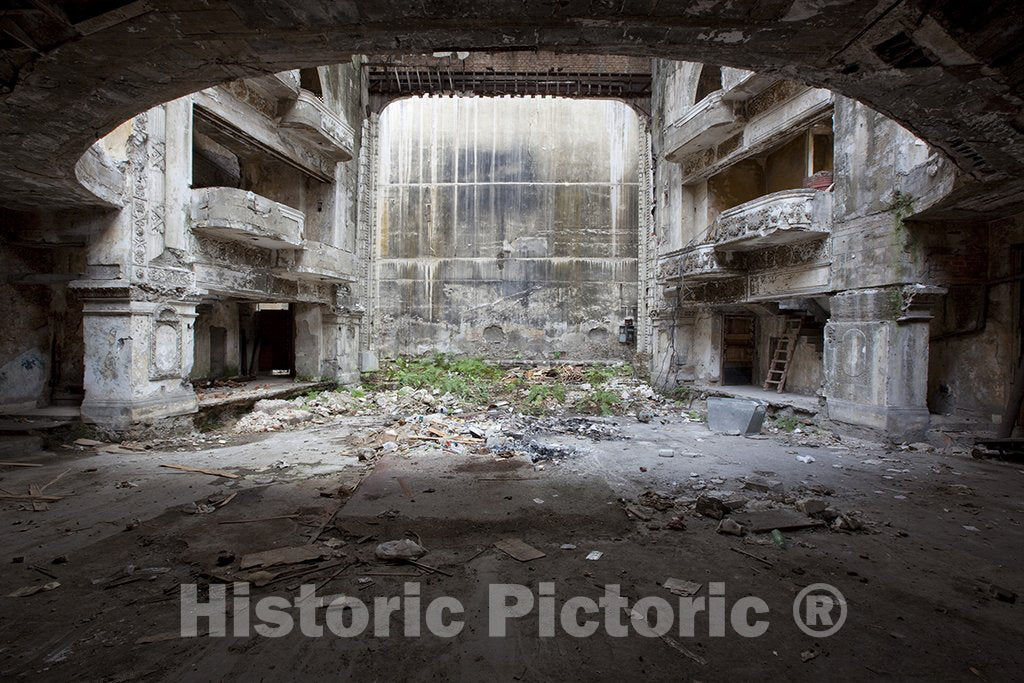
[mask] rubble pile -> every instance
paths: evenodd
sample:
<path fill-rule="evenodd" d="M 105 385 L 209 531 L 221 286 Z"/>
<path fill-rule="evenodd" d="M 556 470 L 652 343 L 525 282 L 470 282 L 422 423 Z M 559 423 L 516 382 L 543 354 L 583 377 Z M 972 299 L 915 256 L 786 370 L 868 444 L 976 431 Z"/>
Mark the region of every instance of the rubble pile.
<path fill-rule="evenodd" d="M 633 371 L 624 365 L 588 367 L 569 365 L 504 370 L 476 361 L 483 369 L 482 376 L 460 375 L 450 360 L 438 361 L 439 366 L 407 364 L 398 372 L 360 388 L 315 392 L 288 400 L 272 399 L 258 401 L 249 414 L 239 419 L 234 428 L 237 433 L 270 432 L 332 422 L 340 416 L 380 416 L 393 419 L 408 419 L 423 415 L 470 416 L 499 416 L 508 423 L 503 428 L 530 429 L 583 436 L 597 440 L 617 438 L 618 426 L 585 416 L 633 415 L 644 422 L 670 413 L 672 402 L 658 394 L 651 386 L 631 376 Z M 434 382 L 437 386 L 412 386 Z"/>
<path fill-rule="evenodd" d="M 828 498 L 835 493 L 826 486 L 801 484 L 788 493 L 782 483 L 763 474 L 752 474 L 736 481 L 736 487 L 728 488 L 724 479 L 703 479 L 694 473 L 690 481 L 679 484 L 682 494 L 675 496 L 651 490 L 645 491 L 633 500 L 619 499 L 627 514 L 645 523 L 648 529 L 685 529 L 683 512 L 693 518 L 704 518 L 714 522 L 713 527 L 717 533 L 742 537 L 752 535 L 754 543 L 777 543 L 782 533 L 816 528 L 839 532 L 873 533 L 873 529 L 863 520 L 860 511 L 839 511 Z M 687 489 L 696 493 L 696 497 L 686 494 Z"/>

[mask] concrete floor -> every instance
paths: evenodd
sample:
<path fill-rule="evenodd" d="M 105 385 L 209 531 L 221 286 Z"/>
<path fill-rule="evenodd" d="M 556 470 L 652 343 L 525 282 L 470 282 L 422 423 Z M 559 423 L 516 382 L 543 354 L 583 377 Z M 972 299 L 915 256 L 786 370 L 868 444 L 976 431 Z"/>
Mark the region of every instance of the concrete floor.
<path fill-rule="evenodd" d="M 45 493 L 66 496 L 41 513 L 5 500 L 0 536 L 5 564 L 0 593 L 51 580 L 30 565 L 57 576 L 61 587 L 25 598 L 0 597 L 0 675 L 7 679 L 204 680 L 247 678 L 282 680 L 297 677 L 509 680 L 643 678 L 652 680 L 761 678 L 874 680 L 882 677 L 954 680 L 1013 680 L 1023 663 L 1021 606 L 994 598 L 990 583 L 1018 593 L 1024 589 L 1021 466 L 940 454 L 886 449 L 862 442 L 845 442 L 837 448 L 799 446 L 800 435 L 748 438 L 711 435 L 703 424 L 675 418 L 643 424 L 621 417 L 624 439 L 597 442 L 571 437 L 545 437 L 580 449 L 569 458 L 536 466 L 524 457 L 506 459 L 423 448 L 360 462 L 354 453 L 379 426 L 369 418 L 347 418 L 327 427 L 257 436 L 210 435 L 158 451 L 108 454 L 61 449 L 19 457 L 44 467 L 2 469 L 1 488 L 15 493 L 68 472 Z M 436 637 L 305 637 L 297 630 L 284 637 L 175 638 L 146 643 L 137 641 L 179 628 L 178 584 L 196 582 L 222 552 L 243 553 L 300 544 L 341 504 L 336 521 L 321 537 L 345 540 L 345 532 L 374 536 L 368 543 L 345 542 L 338 550 L 352 565 L 318 592 L 370 598 L 401 596 L 405 580 L 420 583 L 424 605 L 436 596 L 454 596 L 465 606 L 465 629 L 453 640 Z M 575 595 L 598 598 L 605 584 L 618 584 L 622 596 L 674 598 L 660 585 L 668 576 L 700 582 L 706 597 L 710 582 L 724 582 L 727 605 L 746 595 L 761 597 L 770 608 L 768 632 L 757 638 L 710 636 L 707 616 L 698 614 L 692 638 L 669 631 L 703 666 L 660 638 L 608 636 L 601 628 L 590 638 L 539 637 L 537 611 L 510 621 L 506 638 L 488 637 L 487 593 L 489 584 L 555 582 L 556 605 Z M 782 481 L 790 492 L 820 484 L 835 491 L 826 500 L 844 512 L 859 511 L 871 532 L 852 534 L 818 529 L 787 532 L 786 548 L 776 547 L 765 534 L 741 538 L 715 533 L 715 523 L 683 508 L 702 485 L 758 500 L 758 494 L 740 489 L 739 480 L 755 473 Z M 837 634 L 820 640 L 803 634 L 792 621 L 792 602 L 800 589 L 818 581 L 836 586 L 847 599 L 848 620 Z M 373 559 L 375 542 L 402 537 L 408 530 L 430 550 L 421 562 L 451 574 L 425 573 L 414 578 L 379 574 L 416 573 L 412 566 L 389 567 Z M 632 502 L 647 489 L 678 499 L 680 505 L 645 522 L 626 515 L 618 498 Z M 518 537 L 547 556 L 522 564 L 490 546 L 505 537 Z M 169 569 L 114 588 L 92 583 L 128 565 Z M 239 495 L 212 514 L 186 514 L 180 506 L 233 492 Z M 174 463 L 217 468 L 241 475 L 237 480 L 160 468 Z M 253 596 L 298 594 L 284 583 L 253 589 Z M 295 517 L 245 524 L 223 524 L 219 521 L 283 515 Z M 663 522 L 681 513 L 687 530 L 666 529 Z M 322 495 L 356 487 L 354 493 L 340 499 Z M 604 553 L 596 562 L 583 559 L 593 549 Z M 321 584 L 330 571 L 309 578 Z M 769 566 L 732 549 L 763 558 Z"/>

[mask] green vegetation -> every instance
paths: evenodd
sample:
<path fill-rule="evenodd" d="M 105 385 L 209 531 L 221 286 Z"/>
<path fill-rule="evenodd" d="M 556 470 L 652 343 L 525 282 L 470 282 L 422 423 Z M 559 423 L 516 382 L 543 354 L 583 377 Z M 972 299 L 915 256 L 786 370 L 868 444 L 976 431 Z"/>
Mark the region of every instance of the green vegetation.
<path fill-rule="evenodd" d="M 605 366 L 592 366 L 584 372 L 585 381 L 595 387 L 600 386 L 616 375 L 615 369 Z"/>
<path fill-rule="evenodd" d="M 527 397 L 527 403 L 533 406 L 539 406 L 549 399 L 553 399 L 560 403 L 565 401 L 566 395 L 566 389 L 564 385 L 560 383 L 553 383 L 551 384 L 538 384 L 530 387 Z"/>
<path fill-rule="evenodd" d="M 669 396 L 673 399 L 680 402 L 690 400 L 693 398 L 694 391 L 692 387 L 685 385 L 680 385 L 675 387 L 669 392 Z"/>
<path fill-rule="evenodd" d="M 894 227 L 900 229 L 904 227 L 906 218 L 910 217 L 914 212 L 914 207 L 915 199 L 912 194 L 896 191 L 893 195 L 893 197 L 886 209 L 892 213 L 894 218 Z"/>
<path fill-rule="evenodd" d="M 395 382 L 399 387 L 406 386 L 416 389 L 438 390 L 442 393 L 450 393 L 461 398 L 482 400 L 490 393 L 491 385 L 502 377 L 504 373 L 501 368 L 477 358 L 463 358 L 453 359 L 441 353 L 433 356 L 417 358 L 398 358 L 386 371 L 387 379 Z"/>
<path fill-rule="evenodd" d="M 580 400 L 577 404 L 577 408 L 583 412 L 602 415 L 609 415 L 613 414 L 613 409 L 620 407 L 622 402 L 618 395 L 612 391 L 604 390 L 598 390 L 589 393 Z"/>
<path fill-rule="evenodd" d="M 796 417 L 791 416 L 786 417 L 780 417 L 775 420 L 775 426 L 780 429 L 789 432 L 793 432 L 800 424 Z"/>

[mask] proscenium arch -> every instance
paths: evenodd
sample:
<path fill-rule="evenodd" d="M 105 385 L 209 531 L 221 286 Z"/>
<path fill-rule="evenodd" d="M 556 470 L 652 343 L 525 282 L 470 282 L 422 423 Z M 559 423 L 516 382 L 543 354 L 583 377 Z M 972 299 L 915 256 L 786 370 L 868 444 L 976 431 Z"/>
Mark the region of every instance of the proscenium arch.
<path fill-rule="evenodd" d="M 662 57 L 753 69 L 831 89 L 864 102 L 903 125 L 946 154 L 974 181 L 974 203 L 980 208 L 1017 206 L 1024 188 L 1024 78 L 1024 21 L 1014 0 L 967 4 L 950 0 L 830 0 L 756 0 L 656 2 L 652 0 L 572 0 L 557 5 L 545 0 L 441 0 L 411 5 L 390 0 L 353 0 L 331 4 L 304 0 L 210 0 L 198 8 L 171 0 L 66 2 L 53 0 L 13 16 L 19 37 L 0 43 L 0 204 L 16 207 L 114 205 L 114 199 L 100 200 L 77 182 L 75 164 L 92 142 L 132 116 L 151 107 L 223 81 L 348 60 L 355 53 L 428 53 L 439 50 L 500 51 L 527 49 Z"/>

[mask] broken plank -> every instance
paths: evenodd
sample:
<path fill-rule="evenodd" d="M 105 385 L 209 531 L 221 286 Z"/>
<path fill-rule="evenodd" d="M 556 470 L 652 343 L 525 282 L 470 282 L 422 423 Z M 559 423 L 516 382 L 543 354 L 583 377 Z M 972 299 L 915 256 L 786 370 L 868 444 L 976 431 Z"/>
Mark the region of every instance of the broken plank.
<path fill-rule="evenodd" d="M 805 515 L 788 510 L 781 509 L 759 512 L 745 513 L 741 515 L 737 514 L 735 518 L 753 533 L 765 533 L 777 529 L 781 531 L 794 530 L 824 526 L 823 521 L 806 517 Z"/>
<path fill-rule="evenodd" d="M 306 545 L 301 546 L 278 548 L 249 554 L 242 557 L 240 564 L 240 569 L 246 569 L 254 567 L 268 567 L 278 565 L 303 563 L 321 559 L 325 555 L 322 551 Z"/>
<path fill-rule="evenodd" d="M 503 539 L 494 543 L 495 547 L 508 555 L 521 562 L 526 562 L 541 558 L 546 556 L 546 554 L 530 546 L 521 540 L 516 538 L 510 538 L 508 539 Z"/>
<path fill-rule="evenodd" d="M 293 519 L 299 515 L 294 514 L 287 515 L 283 515 L 255 518 L 224 520 L 218 522 L 218 524 L 235 524 L 250 523 L 286 519 Z"/>
<path fill-rule="evenodd" d="M 42 464 L 20 462 L 0 461 L 0 466 L 7 467 L 42 467 Z"/>
<path fill-rule="evenodd" d="M 42 495 L 20 494 L 0 494 L 0 500 L 34 501 L 35 500 L 49 502 L 53 502 L 62 500 L 63 496 Z"/>
<path fill-rule="evenodd" d="M 471 437 L 443 437 L 420 435 L 410 435 L 408 439 L 444 442 L 448 442 L 464 444 L 476 444 L 483 443 L 484 440 Z"/>
<path fill-rule="evenodd" d="M 447 576 L 452 577 L 455 575 L 445 570 L 435 567 L 413 560 L 405 560 L 410 564 L 420 569 L 434 573 L 440 573 Z"/>
<path fill-rule="evenodd" d="M 240 478 L 238 474 L 229 473 L 222 470 L 202 468 L 193 467 L 175 464 L 162 464 L 161 467 L 173 469 L 193 473 L 198 473 L 234 479 Z"/>
<path fill-rule="evenodd" d="M 773 563 L 767 560 L 740 549 L 734 547 L 730 547 L 730 550 L 756 560 L 763 563 L 769 567 L 774 567 Z"/>
<path fill-rule="evenodd" d="M 47 488 L 55 483 L 72 470 L 67 469 L 62 472 L 56 476 L 56 477 L 40 487 L 39 488 L 39 492 L 40 494 L 46 490 Z"/>

